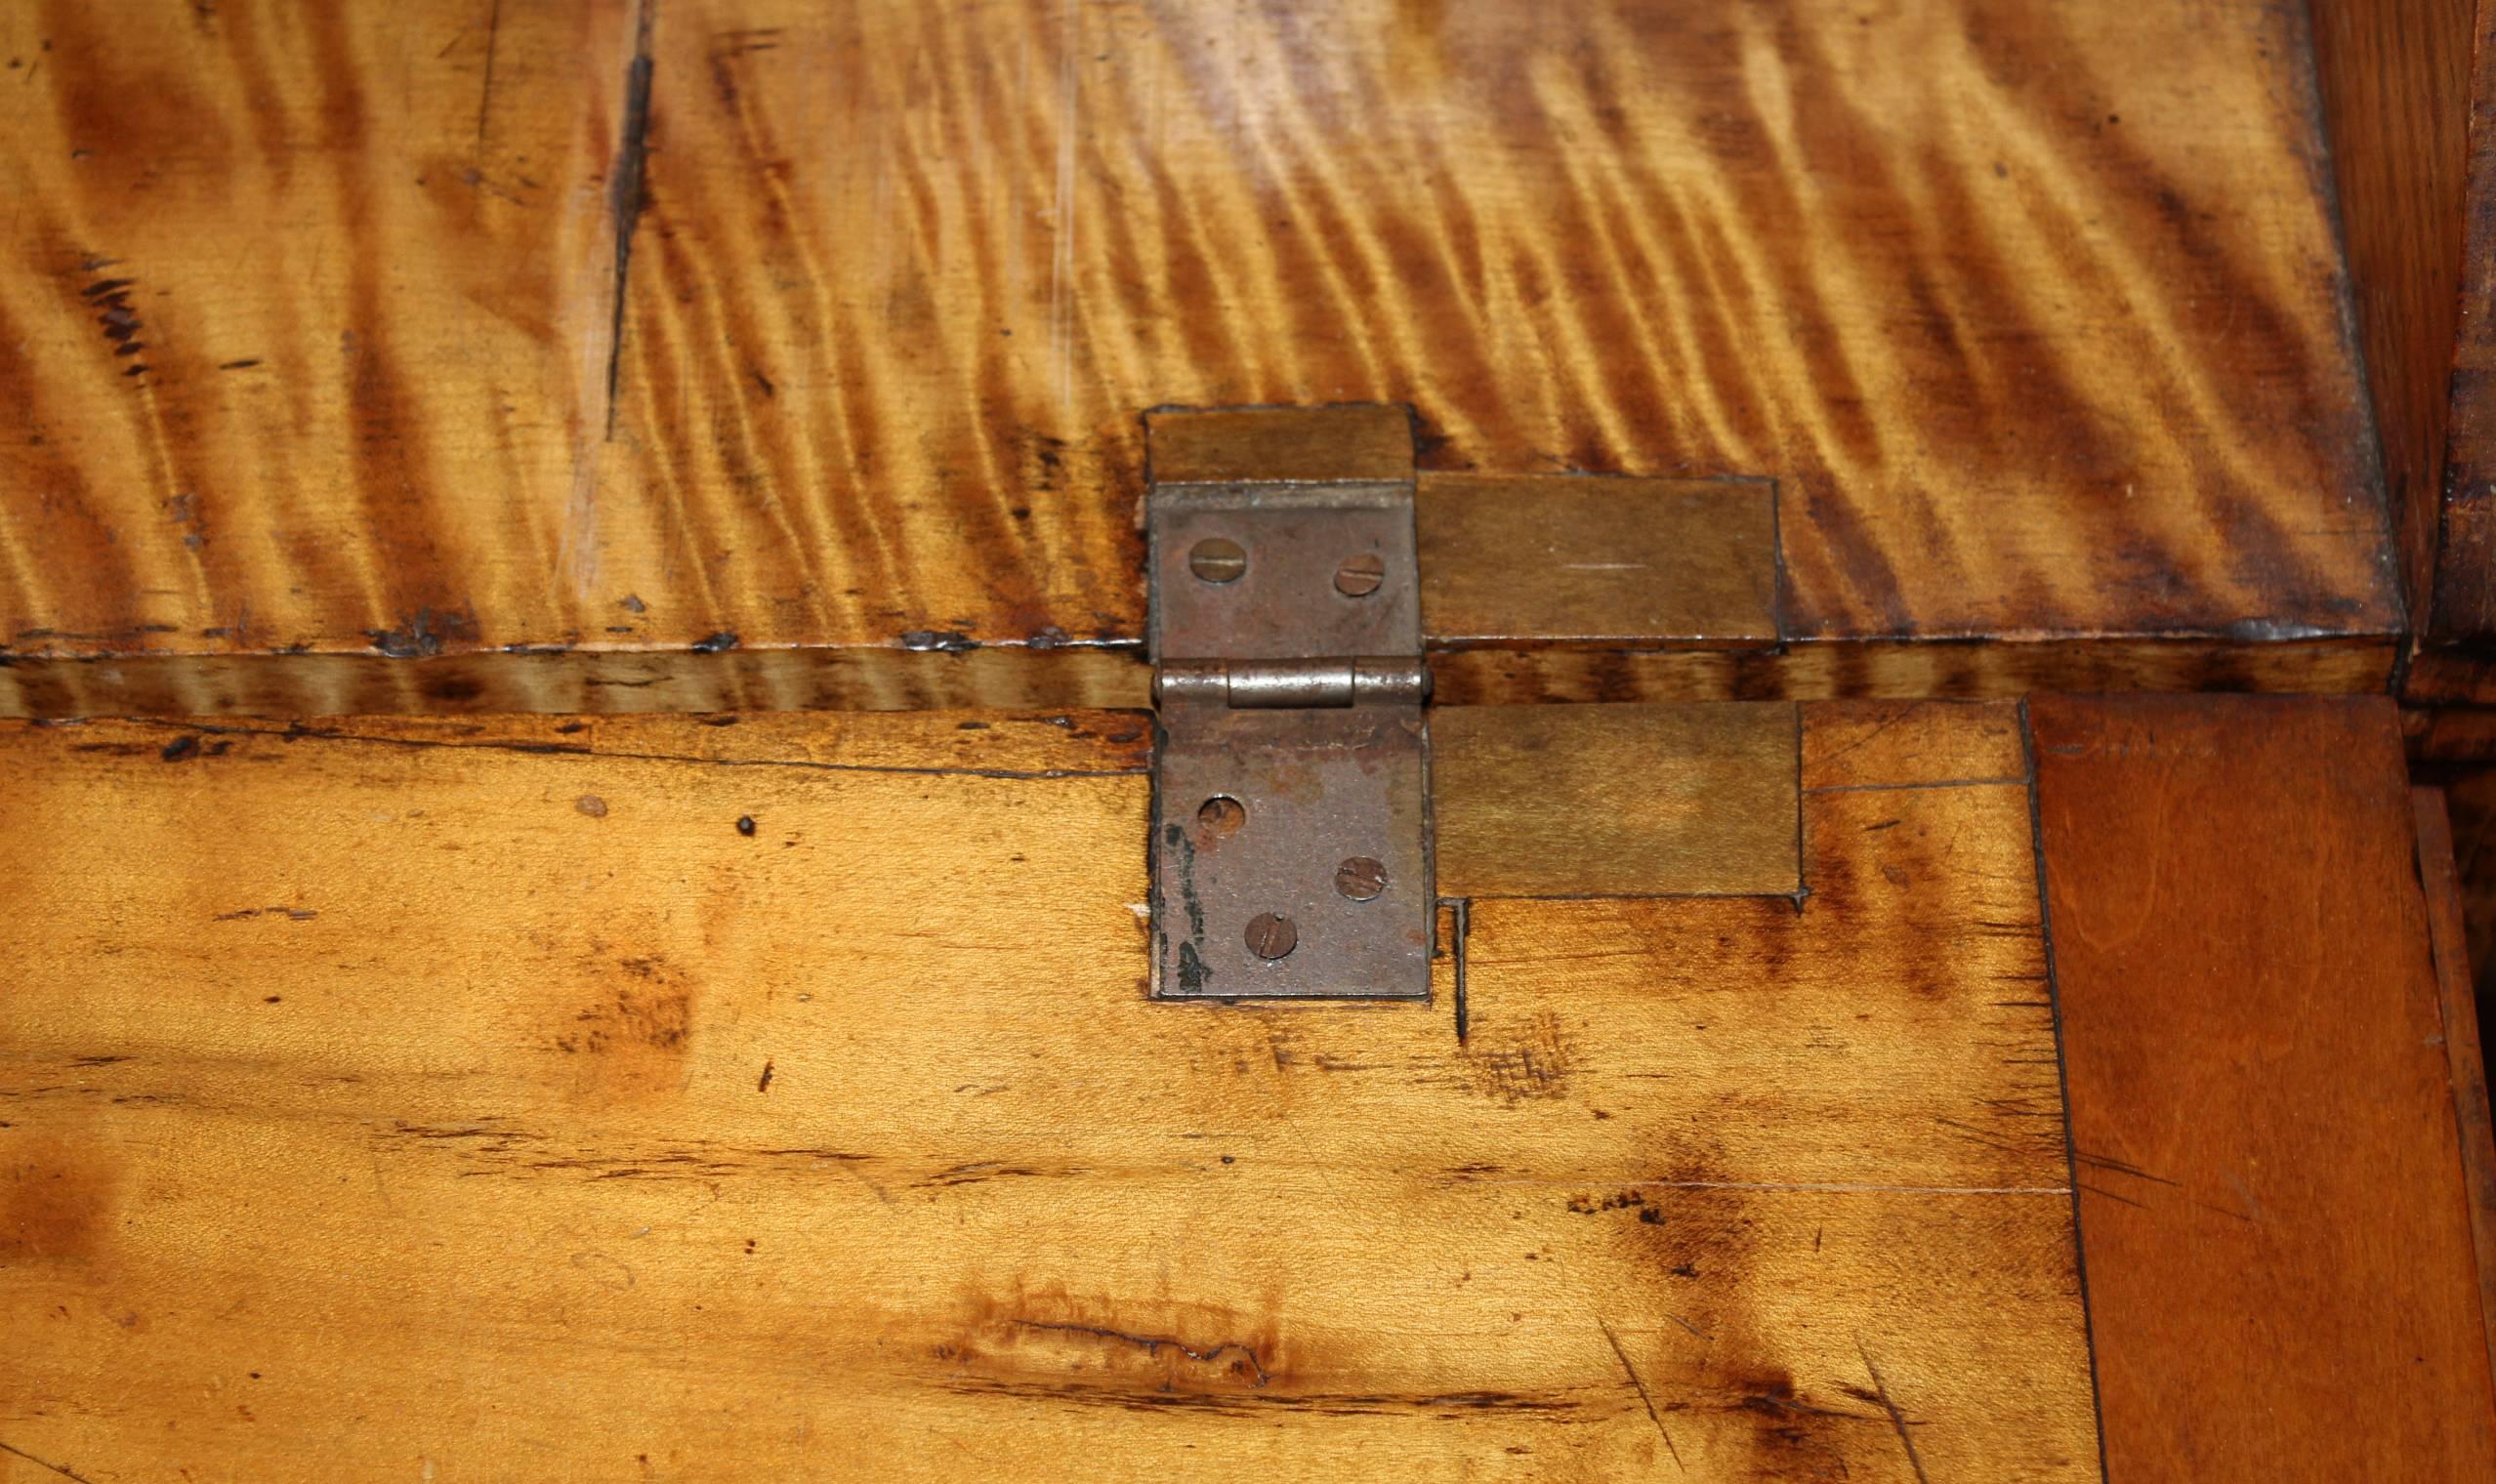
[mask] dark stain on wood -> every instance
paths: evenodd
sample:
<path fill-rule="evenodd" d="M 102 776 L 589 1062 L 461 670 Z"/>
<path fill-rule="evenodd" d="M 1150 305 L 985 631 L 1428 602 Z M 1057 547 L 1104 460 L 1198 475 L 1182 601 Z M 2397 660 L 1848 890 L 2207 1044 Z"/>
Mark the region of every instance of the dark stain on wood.
<path fill-rule="evenodd" d="M 391 629 L 367 632 L 374 647 L 391 659 L 424 659 L 442 654 L 446 642 L 474 641 L 479 633 L 474 617 L 465 610 L 441 610 L 421 606 Z M 446 695 L 437 695 L 437 699 L 452 699 Z"/>
<path fill-rule="evenodd" d="M 627 65 L 623 116 L 613 169 L 609 177 L 609 205 L 613 254 L 608 356 L 605 380 L 605 436 L 611 440 L 614 435 L 632 258 L 639 223 L 645 209 L 651 94 L 654 74 L 650 41 L 657 0 L 640 0 L 634 54 Z"/>

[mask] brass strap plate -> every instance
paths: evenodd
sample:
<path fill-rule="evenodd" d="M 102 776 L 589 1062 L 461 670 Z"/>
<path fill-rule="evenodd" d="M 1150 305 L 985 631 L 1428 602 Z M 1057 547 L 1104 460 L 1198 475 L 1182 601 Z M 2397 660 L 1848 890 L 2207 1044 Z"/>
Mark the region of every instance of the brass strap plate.
<path fill-rule="evenodd" d="M 1428 805 L 1428 748 L 1412 485 L 1407 479 L 1369 482 L 1155 484 L 1147 500 L 1151 630 L 1159 723 L 1151 843 L 1153 994 L 1164 999 L 1428 997 L 1434 910 Z"/>

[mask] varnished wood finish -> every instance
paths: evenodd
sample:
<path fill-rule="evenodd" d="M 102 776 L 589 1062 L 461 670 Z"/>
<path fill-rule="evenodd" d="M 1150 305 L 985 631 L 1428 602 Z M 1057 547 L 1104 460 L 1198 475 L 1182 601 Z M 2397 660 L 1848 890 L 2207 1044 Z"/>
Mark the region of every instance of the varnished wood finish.
<path fill-rule="evenodd" d="M 2444 794 L 2437 788 L 2412 789 L 2417 830 L 2419 872 L 2426 903 L 2464 1181 L 2475 1256 L 2483 1330 L 2490 1349 L 2491 1370 L 2496 1370 L 2496 1122 L 2491 1122 L 2487 1068 L 2481 1042 L 2464 919 L 2464 905 Z"/>
<path fill-rule="evenodd" d="M 1716 705 L 1492 706 L 1442 708 L 1433 713 L 1430 779 L 1438 892 L 1449 897 L 1577 895 L 1792 895 L 1801 889 L 1798 712 L 1788 703 L 1730 703 Z"/>
<path fill-rule="evenodd" d="M 2496 1476 L 2496 1406 L 2445 1045 L 2399 740 L 2390 702 L 2210 698 L 2038 699 L 2031 706 L 2041 838 L 2108 1476 L 2112 1481 L 2335 1479 L 2475 1481 Z"/>
<path fill-rule="evenodd" d="M 249 730 L 141 722 L 0 727 L 0 897 L 12 914 L 0 1009 L 0 1478 L 434 1479 L 759 1476 L 1148 1479 L 1246 1470 L 1292 1478 L 2097 1480 L 2099 1472 L 2025 788 L 1966 772 L 2011 722 L 2004 708 L 1806 708 L 1808 897 L 1475 902 L 1463 943 L 1468 1023 L 1457 1028 L 1450 956 L 1433 1005 L 1203 1007 L 1144 999 L 1144 728 L 1128 714 L 383 721 Z"/>
<path fill-rule="evenodd" d="M 1162 404 L 1410 402 L 1431 472 L 1768 477 L 1779 484 L 1787 641 L 2171 642 L 2226 671 L 2238 647 L 2287 642 L 2297 686 L 2357 683 L 2333 645 L 2387 646 L 2400 622 L 2325 194 L 2301 8 L 2230 2 L 1712 6 L 1165 5 L 1110 0 L 977 7 L 716 0 L 530 8 L 474 0 L 346 6 L 273 0 L 103 7 L 57 0 L 0 12 L 0 197 L 29 204 L 0 224 L 0 611 L 20 712 L 252 695 L 254 709 L 623 704 L 591 680 L 654 669 L 677 704 L 878 704 L 921 682 L 917 645 L 987 645 L 992 666 L 949 674 L 971 700 L 1030 700 L 1072 643 L 1140 638 L 1141 411 Z M 721 686 L 702 646 L 789 655 L 783 690 Z M 339 670 L 401 653 L 455 661 L 442 683 Z"/>
<path fill-rule="evenodd" d="M 643 631 L 618 591 L 582 591 L 576 578 L 591 551 L 570 509 L 599 491 L 615 285 L 611 197 L 633 31 L 622 3 L 533 5 L 469 0 L 87 4 L 30 0 L 0 11 L 0 639 L 9 655 L 164 655 L 196 664 L 227 655 L 456 652 Z"/>

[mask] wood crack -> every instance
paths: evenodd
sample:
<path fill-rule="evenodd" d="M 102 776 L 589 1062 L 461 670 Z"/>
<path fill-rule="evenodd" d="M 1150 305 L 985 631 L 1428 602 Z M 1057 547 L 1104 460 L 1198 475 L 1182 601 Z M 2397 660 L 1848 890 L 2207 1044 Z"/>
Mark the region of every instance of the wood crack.
<path fill-rule="evenodd" d="M 0 1451 L 65 1478 L 75 1481 L 79 1484 L 94 1484 L 90 1479 L 65 1465 L 53 1463 L 37 1457 L 4 1441 L 0 1441 Z"/>
<path fill-rule="evenodd" d="M 1686 1474 L 1687 1470 L 1664 1423 L 1648 1390 L 1608 1323 L 1598 1316 L 1597 1324 L 1612 1349 L 1678 1469 Z"/>
<path fill-rule="evenodd" d="M 1874 1385 L 1874 1398 L 1887 1415 L 1903 1448 L 1918 1484 L 1931 1484 L 1909 1430 L 1909 1422 L 1892 1396 L 1881 1374 L 1858 1335 L 1856 1341 L 1858 1353 Z"/>

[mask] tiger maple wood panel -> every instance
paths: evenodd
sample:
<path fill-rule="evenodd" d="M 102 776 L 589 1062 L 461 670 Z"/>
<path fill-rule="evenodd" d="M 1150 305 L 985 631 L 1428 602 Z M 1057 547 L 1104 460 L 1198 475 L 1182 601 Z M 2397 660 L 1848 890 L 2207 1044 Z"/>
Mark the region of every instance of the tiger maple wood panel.
<path fill-rule="evenodd" d="M 0 1478 L 387 1478 L 813 1476 L 1165 1478 L 1175 1472 L 1606 1480 L 1675 1468 L 1694 1479 L 2096 1480 L 2098 1456 L 2024 785 L 1995 771 L 2010 710 L 1805 708 L 1807 898 L 1477 901 L 1469 914 L 1463 1034 L 1447 958 L 1432 1004 L 1216 1007 L 1144 999 L 1145 725 L 1133 714 L 357 722 L 299 728 L 120 723 L 1 727 L 0 975 Z"/>
<path fill-rule="evenodd" d="M 118 6 L 56 2 L 0 13 L 0 191 L 21 205 L 0 224 L 0 607 L 15 709 L 323 705 L 342 690 L 400 707 L 878 704 L 925 684 L 928 656 L 980 644 L 1041 667 L 945 671 L 949 693 L 987 704 L 1104 699 L 1079 646 L 1140 641 L 1141 411 L 1163 404 L 1410 402 L 1434 472 L 1736 475 L 1776 481 L 1784 641 L 2001 639 L 2091 684 L 2062 643 L 2161 643 L 2282 686 L 2382 685 L 2399 611 L 2324 189 L 2303 9 L 2263 3 L 1775 5 L 996 4 L 717 0 L 535 8 L 488 0 Z M 703 650 L 826 655 L 779 685 L 733 680 Z M 304 691 L 217 667 L 284 653 Z M 1705 666 L 1640 693 L 1663 699 L 1726 676 Z M 615 689 L 616 665 L 654 671 L 646 694 Z"/>

